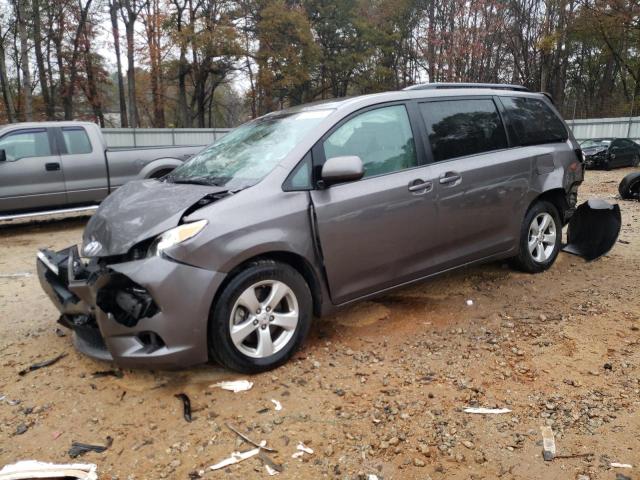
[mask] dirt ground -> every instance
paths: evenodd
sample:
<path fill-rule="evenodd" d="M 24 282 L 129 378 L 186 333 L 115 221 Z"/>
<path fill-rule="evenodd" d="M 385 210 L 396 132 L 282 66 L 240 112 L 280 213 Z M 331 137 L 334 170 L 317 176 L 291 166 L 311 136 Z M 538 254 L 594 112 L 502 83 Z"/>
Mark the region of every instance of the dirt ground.
<path fill-rule="evenodd" d="M 518 273 L 499 263 L 465 269 L 358 305 L 331 318 L 317 320 L 305 347 L 285 366 L 265 374 L 245 378 L 211 365 L 178 372 L 123 371 L 123 377 L 94 377 L 92 373 L 113 368 L 75 352 L 70 335 L 56 335 L 56 311 L 39 287 L 34 266 L 35 251 L 39 247 L 60 248 L 79 242 L 86 217 L 0 227 L 0 465 L 27 459 L 68 463 L 72 440 L 104 445 L 108 435 L 114 442 L 104 454 L 91 452 L 75 460 L 97 464 L 101 479 L 198 478 L 199 472 L 238 451 L 252 449 L 226 427 L 226 422 L 278 451 L 268 456 L 284 468 L 279 478 L 448 479 L 610 479 L 639 478 L 640 456 L 640 257 L 640 202 L 621 202 L 623 227 L 619 242 L 608 256 L 591 263 L 563 252 L 550 271 L 537 275 Z M 589 173 L 580 193 L 581 201 L 595 195 L 615 202 L 618 182 L 629 169 Z M 263 462 L 256 456 L 224 470 L 203 472 L 202 478 L 267 478 Z M 555 434 L 559 458 L 543 462 L 540 428 L 550 424 Z M 218 380 L 246 378 L 255 383 L 252 389 L 240 394 L 209 387 Z M 513 412 L 499 415 L 474 415 L 462 412 L 466 406 L 507 407 Z M 68 355 L 54 365 L 19 376 L 20 369 L 63 353 Z M 182 404 L 173 394 L 188 393 L 195 413 L 191 424 L 183 420 Z M 315 451 L 292 459 L 300 441 Z M 632 469 L 611 468 L 611 461 L 634 465 Z M 276 412 L 272 398 L 281 402 L 283 409 Z"/>

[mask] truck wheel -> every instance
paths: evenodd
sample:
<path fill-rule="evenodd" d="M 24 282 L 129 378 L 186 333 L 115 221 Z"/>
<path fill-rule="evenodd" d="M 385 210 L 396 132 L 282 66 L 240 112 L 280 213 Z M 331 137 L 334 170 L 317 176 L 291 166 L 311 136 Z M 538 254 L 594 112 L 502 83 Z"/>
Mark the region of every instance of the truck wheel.
<path fill-rule="evenodd" d="M 209 346 L 211 357 L 229 369 L 244 373 L 257 373 L 273 369 L 287 361 L 299 347 L 307 336 L 312 321 L 312 300 L 309 287 L 303 277 L 294 269 L 288 265 L 270 260 L 260 260 L 252 263 L 231 279 L 212 307 L 209 323 Z"/>
<path fill-rule="evenodd" d="M 627 175 L 623 178 L 619 185 L 619 193 L 622 199 L 635 199 L 640 200 L 640 172 L 635 172 Z"/>
<path fill-rule="evenodd" d="M 529 208 L 522 224 L 520 236 L 519 255 L 513 258 L 514 267 L 529 273 L 538 273 L 547 269 L 554 263 L 560 250 L 562 235 L 562 225 L 556 206 L 546 201 L 538 201 Z"/>

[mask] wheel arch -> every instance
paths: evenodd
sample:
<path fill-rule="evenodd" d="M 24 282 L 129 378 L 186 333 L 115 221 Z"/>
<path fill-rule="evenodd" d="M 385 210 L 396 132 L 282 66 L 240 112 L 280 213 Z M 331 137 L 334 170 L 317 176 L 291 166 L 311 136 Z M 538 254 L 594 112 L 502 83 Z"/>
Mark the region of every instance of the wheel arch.
<path fill-rule="evenodd" d="M 554 188 L 541 193 L 532 200 L 527 208 L 525 215 L 532 207 L 536 203 L 540 201 L 546 201 L 552 204 L 556 209 L 563 224 L 566 224 L 567 219 L 565 213 L 570 208 L 566 196 L 566 192 L 561 188 Z"/>
<path fill-rule="evenodd" d="M 152 178 L 160 172 L 163 171 L 170 171 L 183 163 L 183 162 L 175 158 L 166 157 L 164 158 L 156 159 L 148 164 L 141 170 L 137 176 L 137 178 L 142 179 Z"/>
<path fill-rule="evenodd" d="M 322 310 L 323 292 L 321 280 L 313 267 L 308 260 L 299 254 L 288 251 L 277 250 L 264 253 L 261 253 L 246 259 L 231 269 L 218 289 L 213 299 L 212 306 L 217 302 L 219 297 L 231 280 L 249 264 L 262 260 L 270 260 L 289 265 L 297 271 L 304 279 L 309 287 L 311 293 L 313 306 L 313 314 L 320 317 Z"/>

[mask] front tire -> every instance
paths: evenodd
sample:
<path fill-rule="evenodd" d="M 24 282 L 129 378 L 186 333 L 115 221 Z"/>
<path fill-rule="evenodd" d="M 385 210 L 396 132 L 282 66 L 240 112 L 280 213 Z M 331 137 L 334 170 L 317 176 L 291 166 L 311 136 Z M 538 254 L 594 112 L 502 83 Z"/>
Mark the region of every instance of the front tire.
<path fill-rule="evenodd" d="M 562 238 L 562 224 L 556 207 L 548 201 L 538 201 L 530 207 L 525 217 L 521 229 L 520 237 L 519 254 L 513 260 L 514 266 L 523 271 L 531 273 L 538 273 L 548 269 L 555 261 L 559 252 Z"/>
<path fill-rule="evenodd" d="M 216 301 L 212 309 L 209 322 L 209 347 L 211 357 L 229 369 L 244 373 L 259 373 L 275 368 L 286 362 L 300 346 L 308 334 L 312 318 L 312 299 L 309 287 L 301 274 L 288 265 L 270 260 L 262 260 L 251 263 L 232 278 Z"/>

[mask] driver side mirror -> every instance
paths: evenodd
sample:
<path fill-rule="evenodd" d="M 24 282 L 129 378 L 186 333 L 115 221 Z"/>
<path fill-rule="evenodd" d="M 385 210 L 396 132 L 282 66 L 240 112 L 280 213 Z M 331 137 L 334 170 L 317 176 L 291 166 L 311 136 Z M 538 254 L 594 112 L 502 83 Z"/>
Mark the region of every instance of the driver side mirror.
<path fill-rule="evenodd" d="M 5 162 L 7 161 L 6 152 L 4 149 L 0 149 L 0 162 Z"/>
<path fill-rule="evenodd" d="M 364 176 L 364 166 L 362 160 L 357 156 L 341 156 L 327 159 L 322 167 L 321 176 L 322 183 L 326 187 L 338 183 L 359 180 Z"/>

